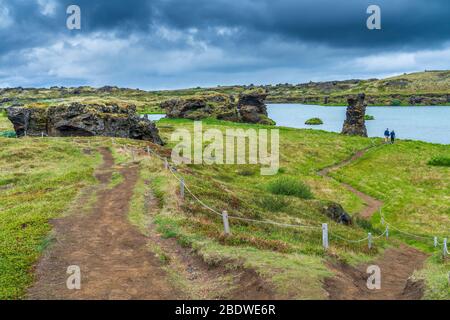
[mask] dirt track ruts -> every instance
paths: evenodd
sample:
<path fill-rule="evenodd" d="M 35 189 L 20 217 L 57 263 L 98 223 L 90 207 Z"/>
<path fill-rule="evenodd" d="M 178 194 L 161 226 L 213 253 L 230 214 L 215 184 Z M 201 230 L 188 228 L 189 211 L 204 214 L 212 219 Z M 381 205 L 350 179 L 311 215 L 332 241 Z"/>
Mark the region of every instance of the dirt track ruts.
<path fill-rule="evenodd" d="M 139 171 L 137 166 L 121 167 L 120 172 L 124 177 L 123 182 L 112 189 L 107 188 L 111 178 L 114 161 L 110 151 L 106 149 L 100 149 L 104 162 L 95 175 L 100 182 L 96 203 L 93 211 L 78 213 L 52 221 L 56 238 L 53 245 L 47 250 L 36 267 L 36 282 L 28 291 L 28 299 L 176 299 L 182 296 L 169 282 L 159 260 L 149 250 L 147 246 L 148 239 L 137 230 L 128 220 L 127 216 L 129 205 L 138 176 Z M 69 276 L 66 272 L 70 265 L 80 266 L 81 272 L 81 290 L 67 290 L 66 281 Z"/>
<path fill-rule="evenodd" d="M 333 277 L 325 279 L 324 286 L 329 295 L 329 299 L 336 300 L 417 300 L 423 296 L 424 286 L 423 282 L 414 282 L 410 279 L 415 270 L 421 269 L 428 255 L 414 248 L 402 244 L 399 248 L 388 248 L 380 258 L 368 264 L 363 264 L 355 267 L 342 263 L 329 264 L 329 268 L 337 275 Z M 372 197 L 360 191 L 345 183 L 340 182 L 342 186 L 360 198 L 366 205 L 359 214 L 360 217 L 368 219 L 383 206 L 383 202 Z M 360 158 L 373 147 L 370 147 L 359 151 L 350 158 L 334 165 L 321 170 L 317 173 L 325 178 L 332 179 L 328 174 L 332 171 L 337 170 L 355 161 Z M 367 280 L 370 275 L 366 272 L 369 265 L 376 265 L 380 267 L 381 273 L 381 290 L 369 290 L 367 287 Z"/>

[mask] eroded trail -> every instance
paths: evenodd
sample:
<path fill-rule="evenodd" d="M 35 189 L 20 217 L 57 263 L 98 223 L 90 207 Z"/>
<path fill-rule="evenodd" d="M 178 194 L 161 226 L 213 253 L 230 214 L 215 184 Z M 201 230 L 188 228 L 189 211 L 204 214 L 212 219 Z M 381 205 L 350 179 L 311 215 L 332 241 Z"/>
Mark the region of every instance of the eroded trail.
<path fill-rule="evenodd" d="M 176 299 L 181 297 L 181 293 L 171 286 L 159 260 L 149 250 L 147 246 L 148 239 L 129 223 L 127 216 L 129 205 L 138 176 L 138 167 L 133 166 L 121 168 L 120 172 L 124 177 L 123 182 L 112 189 L 106 188 L 111 180 L 114 163 L 110 150 L 100 149 L 104 161 L 102 166 L 97 170 L 96 175 L 100 182 L 96 203 L 92 212 L 79 212 L 63 218 L 52 221 L 56 240 L 43 256 L 36 269 L 37 280 L 34 286 L 28 290 L 28 298 L 33 299 Z M 81 268 L 81 290 L 69 290 L 66 285 L 66 281 L 69 276 L 66 272 L 68 267 L 73 265 Z"/>
<path fill-rule="evenodd" d="M 329 298 L 333 300 L 419 300 L 423 295 L 423 282 L 414 282 L 409 279 L 415 271 L 421 269 L 427 256 L 426 254 L 418 250 L 402 244 L 399 248 L 390 248 L 386 250 L 382 256 L 373 262 L 355 267 L 344 264 L 340 264 L 330 265 L 330 269 L 334 271 L 337 276 L 325 279 L 325 288 L 329 294 Z M 381 290 L 369 290 L 367 286 L 367 280 L 370 275 L 366 272 L 369 265 L 375 265 L 379 267 L 381 272 Z"/>
<path fill-rule="evenodd" d="M 354 267 L 344 263 L 330 264 L 329 268 L 334 271 L 335 275 L 334 277 L 326 279 L 324 285 L 330 299 L 335 300 L 413 300 L 421 299 L 423 295 L 424 287 L 422 282 L 414 282 L 410 279 L 415 270 L 421 269 L 427 257 L 426 254 L 414 248 L 402 244 L 399 248 L 388 248 L 381 257 L 370 263 L 361 265 Z M 372 197 L 360 191 L 345 183 L 340 184 L 361 199 L 366 204 L 358 216 L 368 219 L 382 207 L 383 202 Z M 381 275 L 381 290 L 369 290 L 367 286 L 367 280 L 369 276 L 366 268 L 370 265 L 376 265 L 380 267 Z M 328 174 L 332 171 L 337 170 L 353 162 L 360 158 L 373 147 L 370 147 L 359 151 L 350 158 L 335 165 L 331 166 L 319 171 L 320 175 L 329 179 L 333 179 Z"/>
<path fill-rule="evenodd" d="M 341 185 L 351 192 L 356 195 L 365 203 L 365 207 L 359 213 L 360 216 L 367 219 L 371 217 L 375 213 L 379 211 L 383 204 L 383 202 L 372 197 L 360 191 L 345 183 L 341 183 Z M 328 175 L 331 171 L 337 170 L 355 161 L 363 156 L 367 151 L 371 149 L 371 147 L 359 151 L 350 158 L 332 166 L 323 169 L 318 172 L 321 176 L 331 179 Z"/>

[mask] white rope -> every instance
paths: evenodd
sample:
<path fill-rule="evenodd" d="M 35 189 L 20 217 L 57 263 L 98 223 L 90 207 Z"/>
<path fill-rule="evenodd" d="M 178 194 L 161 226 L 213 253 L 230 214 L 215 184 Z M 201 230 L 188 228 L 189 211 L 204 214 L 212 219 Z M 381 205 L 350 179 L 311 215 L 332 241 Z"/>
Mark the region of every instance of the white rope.
<path fill-rule="evenodd" d="M 428 240 L 430 239 L 430 237 L 426 237 L 417 235 L 404 231 L 401 230 L 394 226 L 389 223 L 386 222 L 386 219 L 385 221 L 386 225 L 400 233 L 421 239 Z"/>
<path fill-rule="evenodd" d="M 275 225 L 283 227 L 303 228 L 317 229 L 321 229 L 321 227 L 317 226 L 313 226 L 294 224 L 280 223 L 269 220 L 256 220 L 248 218 L 244 218 L 235 216 L 227 216 L 231 219 L 240 220 L 250 222 L 261 223 Z"/>
<path fill-rule="evenodd" d="M 380 213 L 381 219 L 383 219 L 385 225 L 386 225 L 396 231 L 409 236 L 421 239 L 428 240 L 431 238 L 417 235 L 401 230 L 398 228 L 389 223 L 384 216 L 380 208 Z"/>
<path fill-rule="evenodd" d="M 311 226 L 295 224 L 280 223 L 269 220 L 258 220 L 247 218 L 240 217 L 236 216 L 228 216 L 229 219 L 241 220 L 242 221 L 260 223 L 266 224 L 270 224 L 284 227 L 305 228 L 319 229 L 320 227 Z M 203 206 L 209 210 L 220 216 L 224 216 L 221 213 L 207 205 L 194 194 L 186 184 L 184 182 L 184 186 L 187 192 L 197 201 Z M 170 171 L 175 178 L 179 181 L 181 182 L 181 178 L 178 177 L 173 171 L 172 166 L 169 166 Z"/>
<path fill-rule="evenodd" d="M 269 220 L 258 220 L 247 218 L 240 217 L 236 216 L 228 216 L 229 219 L 233 219 L 238 220 L 250 222 L 269 224 L 286 227 L 293 227 L 312 228 L 316 229 L 321 227 L 308 226 L 306 225 L 280 223 Z M 214 209 L 207 205 L 194 194 L 186 184 L 184 182 L 184 186 L 187 192 L 197 201 L 203 206 L 207 209 L 220 216 L 223 216 L 223 214 Z M 180 182 L 182 181 L 180 177 L 177 176 L 173 170 L 174 166 L 170 165 L 169 166 L 169 170 L 176 179 Z"/>
<path fill-rule="evenodd" d="M 383 237 L 387 232 L 387 228 L 383 233 L 377 236 L 372 237 L 373 239 L 377 239 Z"/>
<path fill-rule="evenodd" d="M 321 226 L 313 226 L 294 224 L 281 223 L 269 220 L 258 220 L 247 218 L 235 216 L 228 216 L 229 219 L 233 219 L 242 221 L 274 225 L 284 227 L 300 228 L 321 229 Z M 184 186 L 187 192 L 199 203 L 205 208 L 219 216 L 223 217 L 222 213 L 207 205 L 192 192 L 188 186 L 184 182 Z M 429 238 L 413 234 L 403 231 L 388 223 L 380 211 L 380 214 L 385 224 L 391 228 L 401 233 L 415 237 L 428 240 Z M 329 234 L 338 239 L 351 243 L 360 243 L 368 240 L 368 236 L 362 239 L 353 240 L 342 237 L 337 234 L 331 233 Z M 169 170 L 174 177 L 180 182 L 183 180 L 175 174 L 174 169 L 177 168 L 169 163 Z M 166 160 L 166 158 L 162 157 L 150 148 L 147 149 L 157 157 L 162 160 Z M 387 228 L 383 233 L 379 235 L 371 238 L 374 239 L 378 239 L 382 237 L 387 233 Z"/>
<path fill-rule="evenodd" d="M 331 233 L 329 233 L 333 236 L 341 240 L 351 243 L 359 243 L 365 241 L 369 240 L 368 239 L 368 237 L 362 238 L 364 239 L 353 240 L 347 239 L 340 236 L 336 234 Z"/>

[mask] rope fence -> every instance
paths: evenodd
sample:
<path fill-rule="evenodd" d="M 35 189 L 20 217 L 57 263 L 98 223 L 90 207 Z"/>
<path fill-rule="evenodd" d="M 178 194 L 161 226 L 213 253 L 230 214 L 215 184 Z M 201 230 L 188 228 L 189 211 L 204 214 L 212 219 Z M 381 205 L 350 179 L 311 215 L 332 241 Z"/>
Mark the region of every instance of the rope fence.
<path fill-rule="evenodd" d="M 328 223 L 324 223 L 320 226 L 283 223 L 270 220 L 257 220 L 238 216 L 230 215 L 225 210 L 221 212 L 208 205 L 192 192 L 185 180 L 178 172 L 177 168 L 172 164 L 170 164 L 167 158 L 160 155 L 147 145 L 144 151 L 148 156 L 153 155 L 162 161 L 165 169 L 169 171 L 172 175 L 180 184 L 180 198 L 184 200 L 186 192 L 188 194 L 203 207 L 209 211 L 222 218 L 225 235 L 231 235 L 231 230 L 229 220 L 237 220 L 252 223 L 274 225 L 274 226 L 290 228 L 303 228 L 323 231 L 322 232 L 322 245 L 326 251 L 329 247 L 329 241 L 331 237 L 348 243 L 357 244 L 367 242 L 368 248 L 372 249 L 374 240 L 382 239 L 383 236 L 387 241 L 389 238 L 389 231 L 394 230 L 402 234 L 429 242 L 430 240 L 434 240 L 434 247 L 439 247 L 442 245 L 443 251 L 444 256 L 450 255 L 447 244 L 447 238 L 444 238 L 442 244 L 439 241 L 438 237 L 431 238 L 407 232 L 396 227 L 387 221 L 380 208 L 380 221 L 382 225 L 385 225 L 385 230 L 381 233 L 375 236 L 369 232 L 366 237 L 359 239 L 347 239 L 334 232 L 330 232 Z M 131 150 L 133 162 L 135 160 L 135 152 Z M 114 139 L 112 144 L 115 144 Z M 129 151 L 127 147 L 125 150 Z"/>

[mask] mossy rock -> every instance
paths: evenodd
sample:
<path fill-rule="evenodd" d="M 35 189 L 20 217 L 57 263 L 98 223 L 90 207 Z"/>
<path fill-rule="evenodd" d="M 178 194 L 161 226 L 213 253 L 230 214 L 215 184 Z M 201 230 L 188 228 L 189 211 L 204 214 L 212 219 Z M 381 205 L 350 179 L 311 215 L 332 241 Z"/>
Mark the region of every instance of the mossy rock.
<path fill-rule="evenodd" d="M 319 118 L 312 118 L 308 120 L 304 123 L 307 125 L 322 125 L 323 123 L 323 121 Z"/>
<path fill-rule="evenodd" d="M 368 121 L 375 120 L 375 117 L 371 115 L 365 115 L 365 121 Z"/>

